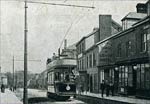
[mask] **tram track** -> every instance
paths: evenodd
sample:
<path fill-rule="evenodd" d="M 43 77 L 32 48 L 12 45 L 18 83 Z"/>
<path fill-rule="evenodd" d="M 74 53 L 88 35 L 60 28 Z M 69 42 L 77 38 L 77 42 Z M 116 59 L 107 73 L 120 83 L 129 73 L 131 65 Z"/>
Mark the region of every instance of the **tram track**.
<path fill-rule="evenodd" d="M 66 101 L 57 101 L 53 99 L 47 98 L 46 95 L 46 91 L 42 90 L 32 89 L 28 89 L 28 103 L 31 104 L 87 104 L 83 102 L 75 99 L 70 99 Z M 17 89 L 15 92 L 17 97 L 22 101 L 24 100 L 22 100 L 23 98 L 23 89 Z"/>

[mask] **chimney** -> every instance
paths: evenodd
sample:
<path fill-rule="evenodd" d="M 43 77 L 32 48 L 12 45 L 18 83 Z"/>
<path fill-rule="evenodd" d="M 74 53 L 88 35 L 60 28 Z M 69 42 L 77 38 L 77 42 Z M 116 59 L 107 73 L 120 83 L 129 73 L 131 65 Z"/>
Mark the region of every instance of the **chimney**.
<path fill-rule="evenodd" d="M 111 36 L 111 30 L 112 22 L 111 15 L 99 15 L 99 33 L 100 37 L 99 35 L 100 41 L 110 36 Z"/>
<path fill-rule="evenodd" d="M 147 5 L 142 3 L 139 3 L 136 5 L 137 13 L 147 13 Z"/>
<path fill-rule="evenodd" d="M 65 39 L 64 42 L 64 49 L 68 48 L 67 47 L 67 39 Z"/>
<path fill-rule="evenodd" d="M 147 13 L 149 17 L 150 15 L 150 0 L 148 0 L 147 5 Z"/>

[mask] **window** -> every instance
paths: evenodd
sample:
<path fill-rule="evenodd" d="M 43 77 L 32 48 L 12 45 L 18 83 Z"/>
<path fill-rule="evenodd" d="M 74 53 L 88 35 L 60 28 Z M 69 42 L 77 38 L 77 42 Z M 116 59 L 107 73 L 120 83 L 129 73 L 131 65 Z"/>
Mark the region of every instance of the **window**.
<path fill-rule="evenodd" d="M 119 46 L 116 48 L 118 48 L 117 52 L 118 50 L 117 54 L 118 52 L 118 57 L 121 57 L 121 43 L 117 45 Z"/>
<path fill-rule="evenodd" d="M 129 75 L 128 77 L 129 70 L 129 67 L 127 66 L 120 66 L 119 69 L 119 85 L 123 87 L 127 86 L 128 84 Z"/>
<path fill-rule="evenodd" d="M 87 58 L 87 69 L 88 67 L 88 63 L 89 59 L 88 61 L 88 55 Z"/>
<path fill-rule="evenodd" d="M 144 63 L 146 64 L 138 64 L 137 67 L 137 88 L 140 89 L 150 89 L 150 64 L 148 63 Z"/>
<path fill-rule="evenodd" d="M 96 66 L 96 60 L 95 53 L 93 53 L 93 66 Z"/>
<path fill-rule="evenodd" d="M 84 70 L 84 59 L 82 59 L 82 70 Z"/>
<path fill-rule="evenodd" d="M 92 65 L 92 54 L 90 54 L 89 59 L 89 66 L 91 69 Z"/>
<path fill-rule="evenodd" d="M 147 51 L 148 46 L 148 42 L 149 38 L 148 30 L 146 30 L 145 29 L 144 34 L 141 35 L 141 50 L 142 52 Z"/>
<path fill-rule="evenodd" d="M 132 46 L 131 41 L 127 41 L 126 44 L 126 56 L 129 56 L 131 52 L 131 44 Z"/>

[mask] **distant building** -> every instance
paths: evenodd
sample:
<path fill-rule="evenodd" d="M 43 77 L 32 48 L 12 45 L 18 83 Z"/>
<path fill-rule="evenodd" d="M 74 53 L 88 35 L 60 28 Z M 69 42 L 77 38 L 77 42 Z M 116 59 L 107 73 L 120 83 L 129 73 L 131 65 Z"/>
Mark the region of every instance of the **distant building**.
<path fill-rule="evenodd" d="M 17 88 L 18 87 L 23 87 L 24 85 L 24 71 L 22 70 L 18 70 L 20 71 L 16 71 L 14 75 L 14 82 Z M 33 76 L 34 78 L 34 74 L 32 74 L 32 73 L 28 71 L 28 76 L 27 74 L 28 80 L 27 78 L 28 82 Z"/>
<path fill-rule="evenodd" d="M 6 75 L 2 73 L 0 73 L 0 85 L 3 84 L 6 86 L 8 85 L 8 79 Z"/>

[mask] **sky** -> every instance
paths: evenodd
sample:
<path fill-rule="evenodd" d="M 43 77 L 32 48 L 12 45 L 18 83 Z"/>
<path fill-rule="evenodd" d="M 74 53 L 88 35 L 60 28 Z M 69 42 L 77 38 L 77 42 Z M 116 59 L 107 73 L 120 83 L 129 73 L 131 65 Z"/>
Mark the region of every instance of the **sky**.
<path fill-rule="evenodd" d="M 28 60 L 41 60 L 39 61 L 28 61 L 28 71 L 35 73 L 40 73 L 46 69 L 46 59 L 51 57 L 53 53 L 57 53 L 57 51 L 65 35 L 67 40 L 68 45 L 72 45 L 81 39 L 82 37 L 87 35 L 92 32 L 94 27 L 98 27 L 98 16 L 104 14 L 108 14 L 112 15 L 112 19 L 119 23 L 121 26 L 121 19 L 130 12 L 136 12 L 136 3 L 144 3 L 148 0 L 60 0 L 56 1 L 52 0 L 29 0 L 33 1 L 55 3 L 71 4 L 75 5 L 94 6 L 96 9 L 81 8 L 71 7 L 66 7 L 54 5 L 34 4 L 28 3 L 27 15 L 28 31 Z M 1 0 L 0 3 L 0 58 L 1 72 L 12 72 L 13 64 L 12 60 L 14 55 L 15 61 L 15 71 L 23 70 L 24 41 L 24 4 L 23 0 Z M 63 49 L 63 44 L 62 47 Z"/>

